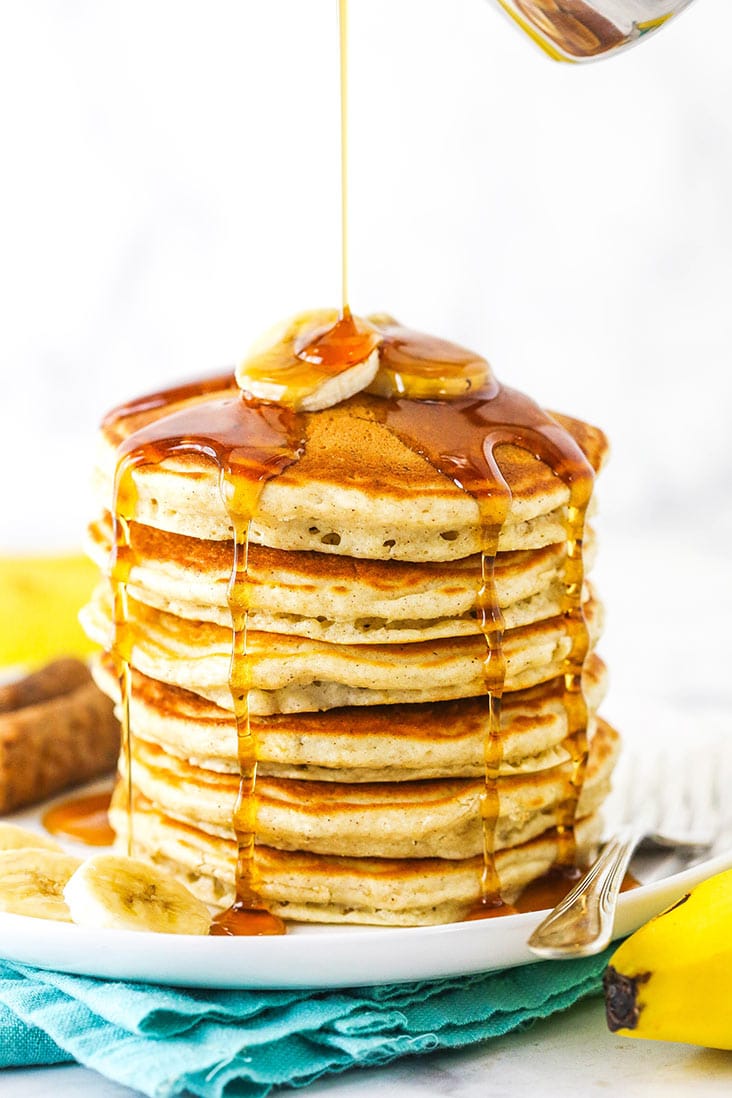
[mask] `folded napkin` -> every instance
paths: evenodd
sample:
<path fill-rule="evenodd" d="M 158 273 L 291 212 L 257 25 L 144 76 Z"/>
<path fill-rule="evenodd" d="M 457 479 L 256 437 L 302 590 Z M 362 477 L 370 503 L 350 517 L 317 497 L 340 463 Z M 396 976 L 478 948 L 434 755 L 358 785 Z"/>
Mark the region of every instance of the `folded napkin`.
<path fill-rule="evenodd" d="M 506 1033 L 566 1007 L 599 990 L 608 953 L 578 961 L 540 963 L 499 972 L 416 983 L 330 991 L 257 990 L 235 991 L 187 990 L 128 983 L 115 983 L 35 969 L 0 961 L 0 1068 L 75 1061 L 154 1098 L 188 1093 L 206 1098 L 228 1095 L 262 1098 L 276 1085 L 302 1086 L 327 1073 L 385 1063 L 403 1055 L 462 1046 Z"/>

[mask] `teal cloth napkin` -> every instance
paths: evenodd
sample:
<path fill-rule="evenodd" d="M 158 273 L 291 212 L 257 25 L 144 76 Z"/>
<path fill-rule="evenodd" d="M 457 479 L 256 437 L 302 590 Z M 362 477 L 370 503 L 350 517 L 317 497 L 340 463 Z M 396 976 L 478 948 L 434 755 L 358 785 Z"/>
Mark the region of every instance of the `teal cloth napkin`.
<path fill-rule="evenodd" d="M 35 969 L 0 961 L 0 1068 L 75 1061 L 154 1098 L 190 1094 L 206 1098 L 263 1098 L 276 1085 L 303 1086 L 325 1074 L 385 1063 L 403 1055 L 463 1046 L 515 1030 L 565 1008 L 599 990 L 609 952 L 578 961 L 539 963 L 498 972 L 409 984 L 329 991 L 254 990 L 238 991 L 184 990 L 139 984 L 111 982 Z"/>

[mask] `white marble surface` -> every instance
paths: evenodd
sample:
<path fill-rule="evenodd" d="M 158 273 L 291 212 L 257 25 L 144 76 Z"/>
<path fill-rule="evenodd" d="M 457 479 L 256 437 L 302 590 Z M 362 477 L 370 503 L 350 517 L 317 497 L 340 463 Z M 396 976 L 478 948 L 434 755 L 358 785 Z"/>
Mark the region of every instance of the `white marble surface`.
<path fill-rule="evenodd" d="M 594 1094 L 617 1093 L 626 1098 L 726 1098 L 732 1088 L 732 1056 L 727 1053 L 672 1044 L 637 1041 L 613 1036 L 606 1030 L 602 1001 L 590 1000 L 530 1028 L 475 1048 L 404 1059 L 384 1068 L 357 1070 L 316 1083 L 302 1092 L 308 1098 L 370 1098 L 379 1091 L 401 1098 L 516 1098 L 530 1095 L 534 1098 L 589 1098 Z M 137 1093 L 101 1079 L 98 1075 L 76 1066 L 0 1072 L 0 1096 L 7 1098 L 101 1098 L 124 1098 Z M 301 1092 L 283 1089 L 273 1092 L 280 1098 Z"/>

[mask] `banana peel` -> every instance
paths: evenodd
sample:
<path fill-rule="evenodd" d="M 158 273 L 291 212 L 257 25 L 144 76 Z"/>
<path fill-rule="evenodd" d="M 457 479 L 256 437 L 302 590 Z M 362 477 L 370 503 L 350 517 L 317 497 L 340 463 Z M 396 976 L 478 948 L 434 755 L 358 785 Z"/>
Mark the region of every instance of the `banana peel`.
<path fill-rule="evenodd" d="M 684 1043 L 725 1050 L 732 1049 L 732 1000 L 729 995 L 732 984 L 732 869 L 704 881 L 629 937 L 612 956 L 604 977 L 604 987 L 607 1019 L 610 1030 L 623 1036 Z"/>
<path fill-rule="evenodd" d="M 88 599 L 99 576 L 95 566 L 80 553 L 49 556 L 0 556 L 0 667 L 19 665 L 34 667 L 61 655 L 88 656 L 96 647 L 85 636 L 77 620 L 78 611 Z"/>

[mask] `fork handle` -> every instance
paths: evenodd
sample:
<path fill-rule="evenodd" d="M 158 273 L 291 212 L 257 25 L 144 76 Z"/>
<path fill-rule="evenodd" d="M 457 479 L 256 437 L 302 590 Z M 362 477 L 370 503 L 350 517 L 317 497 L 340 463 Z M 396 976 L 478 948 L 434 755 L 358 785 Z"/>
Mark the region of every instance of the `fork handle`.
<path fill-rule="evenodd" d="M 527 943 L 530 950 L 541 957 L 552 959 L 593 955 L 602 951 L 611 941 L 618 895 L 633 852 L 643 837 L 646 829 L 635 824 L 620 828 L 585 875 L 534 931 Z"/>

